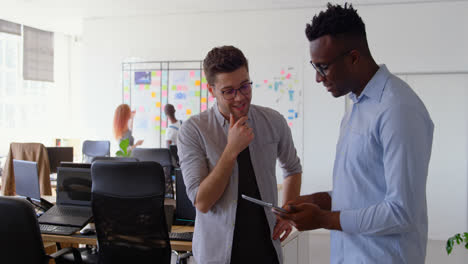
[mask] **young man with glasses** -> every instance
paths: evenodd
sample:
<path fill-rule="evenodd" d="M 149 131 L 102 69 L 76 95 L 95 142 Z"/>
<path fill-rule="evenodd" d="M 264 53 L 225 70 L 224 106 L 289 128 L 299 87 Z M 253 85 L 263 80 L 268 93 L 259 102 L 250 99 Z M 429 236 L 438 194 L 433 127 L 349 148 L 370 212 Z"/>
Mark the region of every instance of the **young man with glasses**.
<path fill-rule="evenodd" d="M 331 263 L 425 263 L 428 225 L 426 197 L 426 183 L 431 152 L 434 125 L 423 103 L 409 86 L 403 81 L 389 72 L 385 65 L 377 65 L 371 56 L 366 38 L 365 25 L 355 9 L 350 5 L 341 6 L 328 4 L 327 10 L 315 16 L 305 29 L 310 46 L 311 63 L 316 70 L 316 81 L 321 82 L 334 97 L 340 97 L 348 94 L 353 103 L 352 109 L 345 114 L 341 124 L 340 136 L 338 140 L 333 175 L 333 189 L 329 192 L 322 192 L 300 197 L 284 206 L 290 213 L 278 213 L 283 219 L 287 219 L 300 230 L 309 230 L 324 228 L 331 230 Z"/>
<path fill-rule="evenodd" d="M 293 200 L 299 196 L 302 170 L 292 139 L 291 132 L 284 117 L 272 109 L 250 104 L 253 94 L 247 59 L 240 50 L 232 46 L 224 46 L 212 49 L 207 55 L 203 64 L 209 91 L 216 99 L 216 104 L 206 111 L 187 120 L 180 129 L 178 141 L 180 164 L 189 197 L 197 209 L 197 213 L 193 241 L 193 253 L 197 263 L 282 263 L 281 242 L 292 232 L 288 221 L 280 220 L 268 209 L 241 198 L 241 193 L 277 205 L 276 159 L 284 171 L 283 190 L 283 201 Z"/>

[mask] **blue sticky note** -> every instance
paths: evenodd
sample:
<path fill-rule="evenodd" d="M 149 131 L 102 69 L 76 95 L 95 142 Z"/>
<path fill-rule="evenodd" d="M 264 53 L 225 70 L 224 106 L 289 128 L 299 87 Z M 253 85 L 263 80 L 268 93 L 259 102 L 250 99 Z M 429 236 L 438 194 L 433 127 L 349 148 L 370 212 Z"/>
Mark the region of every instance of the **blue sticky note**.
<path fill-rule="evenodd" d="M 290 113 L 294 113 L 294 110 L 293 109 L 289 109 L 288 112 Z"/>

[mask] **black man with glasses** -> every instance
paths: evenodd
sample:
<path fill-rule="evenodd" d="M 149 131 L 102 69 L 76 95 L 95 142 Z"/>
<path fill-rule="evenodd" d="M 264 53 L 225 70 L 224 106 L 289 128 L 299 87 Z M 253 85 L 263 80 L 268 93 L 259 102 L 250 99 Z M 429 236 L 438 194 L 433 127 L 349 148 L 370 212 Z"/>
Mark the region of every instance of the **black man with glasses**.
<path fill-rule="evenodd" d="M 428 222 L 426 198 L 426 185 L 433 138 L 434 125 L 423 103 L 413 90 L 403 81 L 389 72 L 385 65 L 377 65 L 371 55 L 367 42 L 364 22 L 351 5 L 328 5 L 328 9 L 313 17 L 312 23 L 306 26 L 306 35 L 309 41 L 311 62 L 316 71 L 316 81 L 323 84 L 334 97 L 340 97 L 348 94 L 353 104 L 351 110 L 346 113 L 342 119 L 333 172 L 333 187 L 331 191 L 302 196 L 284 206 L 290 212 L 277 214 L 283 219 L 287 219 L 300 230 L 312 230 L 321 228 L 330 229 L 331 263 L 400 263 L 423 264 L 425 260 L 427 240 Z"/>
<path fill-rule="evenodd" d="M 209 91 L 216 99 L 216 104 L 209 109 L 185 121 L 180 130 L 178 141 L 180 163 L 189 198 L 194 204 L 197 210 L 193 240 L 193 253 L 197 263 L 283 263 L 282 249 L 280 243 L 288 236 L 292 229 L 288 221 L 279 219 L 270 209 L 258 205 L 241 198 L 241 193 L 276 205 L 278 201 L 278 192 L 276 178 L 276 161 L 278 160 L 283 172 L 283 202 L 297 198 L 300 192 L 302 168 L 293 143 L 290 129 L 284 117 L 275 110 L 251 104 L 253 92 L 247 60 L 240 50 L 232 46 L 223 46 L 212 49 L 207 55 L 203 64 Z"/>

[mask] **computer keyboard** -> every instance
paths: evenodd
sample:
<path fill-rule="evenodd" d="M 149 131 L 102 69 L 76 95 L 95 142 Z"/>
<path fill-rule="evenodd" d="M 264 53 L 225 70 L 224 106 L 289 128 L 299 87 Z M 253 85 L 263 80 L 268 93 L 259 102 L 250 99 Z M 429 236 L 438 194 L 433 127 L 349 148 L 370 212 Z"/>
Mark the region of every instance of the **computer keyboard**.
<path fill-rule="evenodd" d="M 78 231 L 80 229 L 76 227 L 64 226 L 50 225 L 44 224 L 39 224 L 41 233 L 47 234 L 64 235 L 70 235 Z"/>
<path fill-rule="evenodd" d="M 169 235 L 170 240 L 190 241 L 192 241 L 193 237 L 193 232 L 182 232 L 178 233 L 174 232 L 170 232 Z"/>

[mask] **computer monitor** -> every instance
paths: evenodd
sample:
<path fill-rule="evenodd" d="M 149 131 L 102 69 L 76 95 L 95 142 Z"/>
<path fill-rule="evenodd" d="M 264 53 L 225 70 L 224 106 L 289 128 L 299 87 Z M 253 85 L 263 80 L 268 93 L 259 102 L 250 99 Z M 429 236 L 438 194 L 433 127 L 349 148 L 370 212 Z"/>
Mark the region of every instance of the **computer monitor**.
<path fill-rule="evenodd" d="M 91 170 L 88 168 L 58 167 L 57 188 L 57 204 L 64 205 L 80 205 L 91 206 L 91 189 L 92 185 L 91 174 Z"/>
<path fill-rule="evenodd" d="M 20 160 L 13 159 L 13 167 L 15 180 L 16 192 L 17 195 L 25 197 L 27 200 L 44 211 L 52 207 L 51 203 L 41 198 L 40 192 L 38 170 L 37 162 L 28 161 Z"/>
<path fill-rule="evenodd" d="M 175 168 L 176 184 L 176 208 L 174 220 L 174 224 L 179 225 L 193 225 L 196 217 L 196 212 L 195 208 L 192 203 L 189 199 L 186 193 L 186 187 L 184 183 L 182 173 L 178 167 L 176 170 Z"/>
<path fill-rule="evenodd" d="M 50 172 L 52 173 L 56 173 L 57 171 L 57 167 L 59 167 L 61 162 L 63 161 L 72 162 L 73 160 L 73 147 L 48 147 L 46 148 L 47 150 L 49 159 L 50 167 Z"/>
<path fill-rule="evenodd" d="M 65 162 L 60 162 L 60 167 L 66 167 L 77 168 L 81 168 L 90 169 L 91 167 L 91 163 L 81 163 Z"/>
<path fill-rule="evenodd" d="M 13 162 L 15 180 L 16 190 L 16 195 L 27 197 L 38 202 L 40 201 L 40 192 L 38 172 L 37 163 L 30 161 L 18 160 L 14 159 Z"/>

